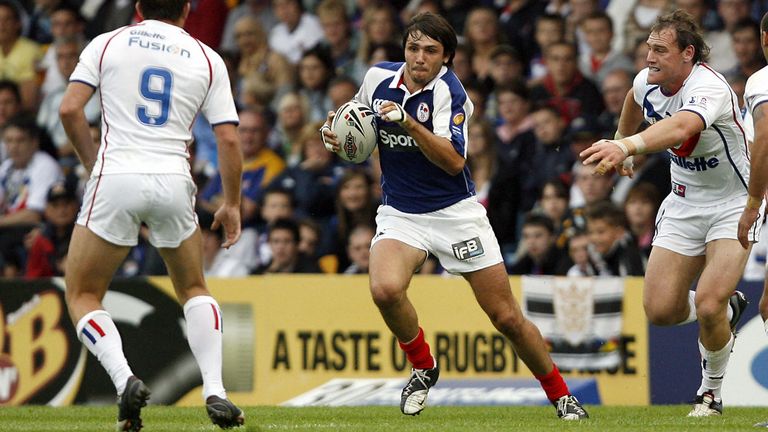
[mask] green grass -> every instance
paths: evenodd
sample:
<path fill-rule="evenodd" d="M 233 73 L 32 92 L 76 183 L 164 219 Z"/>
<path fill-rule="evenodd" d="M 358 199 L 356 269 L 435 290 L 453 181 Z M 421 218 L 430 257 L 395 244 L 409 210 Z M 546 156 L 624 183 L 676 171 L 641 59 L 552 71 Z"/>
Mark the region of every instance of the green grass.
<path fill-rule="evenodd" d="M 768 419 L 768 410 L 761 408 L 742 408 L 726 407 L 726 415 L 718 418 L 693 419 L 684 417 L 690 407 L 680 405 L 645 407 L 588 407 L 592 418 L 581 422 L 563 422 L 556 419 L 554 409 L 549 407 L 429 407 L 421 416 L 409 417 L 401 415 L 396 407 L 320 408 L 245 407 L 247 427 L 236 430 L 241 432 L 282 431 L 416 432 L 485 431 L 598 431 L 603 432 L 652 431 L 657 432 L 708 431 L 760 431 L 752 424 Z M 2 407 L 0 411 L 0 430 L 4 432 L 29 431 L 113 431 L 116 407 Z M 218 429 L 208 422 L 203 408 L 157 407 L 152 405 L 142 411 L 146 432 L 163 431 L 214 431 Z"/>

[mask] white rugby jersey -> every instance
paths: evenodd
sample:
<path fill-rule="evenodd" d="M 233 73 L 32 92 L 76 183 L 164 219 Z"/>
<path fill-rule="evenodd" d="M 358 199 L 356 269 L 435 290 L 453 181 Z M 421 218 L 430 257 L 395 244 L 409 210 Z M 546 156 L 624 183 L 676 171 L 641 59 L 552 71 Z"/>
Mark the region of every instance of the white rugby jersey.
<path fill-rule="evenodd" d="M 704 63 L 697 63 L 678 92 L 672 95 L 663 94 L 659 85 L 647 83 L 648 69 L 644 69 L 636 76 L 633 84 L 634 98 L 637 104 L 641 106 L 646 120 L 652 124 L 681 111 L 689 111 L 695 113 L 704 121 L 705 127 L 701 133 L 670 149 L 672 192 L 687 203 L 709 203 L 731 199 L 735 196 L 746 195 L 749 172 L 749 164 L 746 138 L 736 95 L 721 74 L 717 73 Z"/>
<path fill-rule="evenodd" d="M 191 129 L 195 116 L 201 110 L 212 125 L 238 122 L 226 67 L 219 55 L 179 27 L 156 20 L 148 20 L 138 24 L 124 27 L 98 36 L 84 50 L 70 80 L 84 83 L 100 90 L 102 105 L 102 136 L 97 160 L 91 175 L 123 173 L 157 173 L 190 175 L 187 146 L 192 137 Z"/>
<path fill-rule="evenodd" d="M 749 77 L 745 86 L 744 101 L 746 109 L 745 117 L 745 123 L 748 122 L 747 127 L 748 139 L 751 140 L 754 138 L 753 117 L 754 110 L 760 105 L 768 101 L 768 69 L 768 65 Z"/>
<path fill-rule="evenodd" d="M 426 213 L 445 208 L 463 199 L 475 195 L 475 189 L 467 166 L 457 175 L 451 176 L 426 158 L 413 138 L 401 127 L 395 123 L 384 121 L 377 115 L 378 139 L 382 176 L 382 202 L 406 213 Z M 376 112 L 384 101 L 392 101 L 402 105 L 404 109 L 410 116 L 436 135 L 450 140 L 456 152 L 467 158 L 467 123 L 473 112 L 473 106 L 464 89 L 453 71 L 443 66 L 435 78 L 416 93 L 411 94 L 403 82 L 404 62 L 384 62 L 373 66 L 367 73 L 355 99 L 369 106 Z"/>

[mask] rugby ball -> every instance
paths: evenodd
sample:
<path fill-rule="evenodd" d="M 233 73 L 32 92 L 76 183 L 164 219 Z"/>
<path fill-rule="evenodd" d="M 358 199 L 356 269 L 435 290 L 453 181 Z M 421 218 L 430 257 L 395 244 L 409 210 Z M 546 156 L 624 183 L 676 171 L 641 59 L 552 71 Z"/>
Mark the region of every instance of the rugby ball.
<path fill-rule="evenodd" d="M 354 101 L 348 101 L 337 110 L 331 126 L 332 131 L 336 134 L 339 145 L 338 153 L 341 158 L 354 163 L 361 163 L 367 160 L 376 147 L 377 141 L 377 130 L 374 112 L 367 105 Z"/>

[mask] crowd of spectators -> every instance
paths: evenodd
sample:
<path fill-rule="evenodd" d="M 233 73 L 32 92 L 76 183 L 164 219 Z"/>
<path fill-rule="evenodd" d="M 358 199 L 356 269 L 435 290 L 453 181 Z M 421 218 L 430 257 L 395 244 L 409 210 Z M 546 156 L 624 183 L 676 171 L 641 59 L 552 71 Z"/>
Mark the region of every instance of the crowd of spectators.
<path fill-rule="evenodd" d="M 765 2 L 744 0 L 400 0 L 195 0 L 185 30 L 219 52 L 228 64 L 233 93 L 239 109 L 244 168 L 242 195 L 243 237 L 234 248 L 219 249 L 220 233 L 210 231 L 211 212 L 222 199 L 215 140 L 205 117 L 196 119 L 190 151 L 192 172 L 198 186 L 197 206 L 204 237 L 205 272 L 213 276 L 233 276 L 269 273 L 367 273 L 369 245 L 375 233 L 375 214 L 381 195 L 376 153 L 366 164 L 350 165 L 324 149 L 317 131 L 328 113 L 353 97 L 368 67 L 381 61 L 403 61 L 401 27 L 415 14 L 426 11 L 443 14 L 461 35 L 453 66 L 476 108 L 469 125 L 469 164 L 476 186 L 477 198 L 486 208 L 511 274 L 642 275 L 653 232 L 656 209 L 670 189 L 667 154 L 636 156 L 634 177 L 595 176 L 577 160 L 578 153 L 598 139 L 613 136 L 622 106 L 635 74 L 645 66 L 646 38 L 655 17 L 681 7 L 701 24 L 713 53 L 711 65 L 724 75 L 741 98 L 747 78 L 765 65 L 760 47 L 759 18 L 767 7 Z M 86 176 L 58 120 L 58 107 L 81 50 L 93 36 L 137 21 L 133 0 L 0 0 L 0 277 L 61 275 L 71 229 Z M 145 231 L 119 271 L 122 276 L 163 274 L 165 270 Z M 95 143 L 101 139 L 98 91 L 86 110 Z M 435 260 L 427 260 L 421 272 L 442 272 Z"/>

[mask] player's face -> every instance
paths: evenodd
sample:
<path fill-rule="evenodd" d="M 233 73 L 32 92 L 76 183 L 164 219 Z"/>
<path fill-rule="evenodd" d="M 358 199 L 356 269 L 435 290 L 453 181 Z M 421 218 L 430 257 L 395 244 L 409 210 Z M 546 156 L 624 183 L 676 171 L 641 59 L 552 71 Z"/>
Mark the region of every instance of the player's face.
<path fill-rule="evenodd" d="M 673 29 L 663 29 L 658 32 L 651 33 L 647 41 L 649 49 L 647 56 L 647 62 L 649 70 L 648 77 L 648 83 L 661 85 L 663 87 L 676 84 L 681 84 L 687 75 L 686 70 L 686 63 L 689 68 L 691 63 L 693 54 L 693 49 L 692 45 L 681 51 L 678 47 L 676 33 Z"/>
<path fill-rule="evenodd" d="M 448 55 L 445 54 L 444 49 L 441 43 L 423 34 L 417 32 L 409 35 L 406 42 L 405 53 L 406 66 L 405 71 L 406 79 L 408 79 L 418 86 L 422 87 L 436 77 L 444 63 L 448 62 Z"/>

